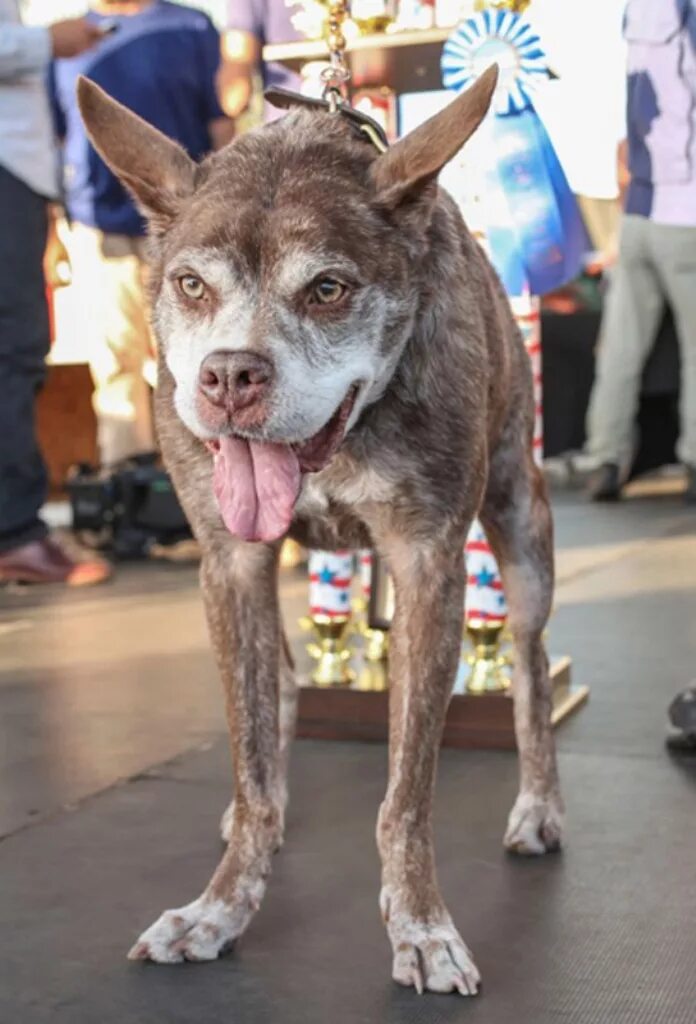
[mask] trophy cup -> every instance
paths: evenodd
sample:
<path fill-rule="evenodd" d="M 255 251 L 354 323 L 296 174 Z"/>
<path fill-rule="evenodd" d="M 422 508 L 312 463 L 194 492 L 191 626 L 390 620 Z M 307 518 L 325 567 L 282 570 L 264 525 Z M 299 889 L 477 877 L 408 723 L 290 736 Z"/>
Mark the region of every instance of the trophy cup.
<path fill-rule="evenodd" d="M 310 613 L 308 618 L 301 620 L 302 627 L 314 633 L 315 638 L 306 648 L 316 663 L 309 679 L 317 686 L 349 686 L 355 677 L 350 667 L 352 652 L 348 642 L 352 632 L 352 620 L 350 593 L 353 575 L 353 555 L 347 551 L 330 552 L 324 551 L 311 551 L 309 558 L 310 594 Z"/>
<path fill-rule="evenodd" d="M 509 659 L 500 653 L 501 638 L 506 625 L 504 621 L 489 621 L 466 617 L 466 633 L 473 649 L 467 660 L 471 668 L 466 685 L 466 692 L 472 694 L 495 693 L 503 693 L 510 689 L 511 681 L 508 671 Z"/>

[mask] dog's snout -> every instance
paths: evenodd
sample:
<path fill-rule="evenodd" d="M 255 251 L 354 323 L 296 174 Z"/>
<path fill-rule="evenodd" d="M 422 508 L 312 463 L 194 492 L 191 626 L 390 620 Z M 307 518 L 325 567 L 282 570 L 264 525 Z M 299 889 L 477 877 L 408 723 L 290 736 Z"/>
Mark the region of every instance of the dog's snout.
<path fill-rule="evenodd" d="M 269 391 L 273 378 L 273 366 L 269 359 L 257 353 L 250 351 L 229 352 L 220 350 L 209 354 L 202 362 L 199 373 L 199 389 L 210 403 L 219 407 L 227 407 L 233 411 L 247 408 L 262 401 Z"/>

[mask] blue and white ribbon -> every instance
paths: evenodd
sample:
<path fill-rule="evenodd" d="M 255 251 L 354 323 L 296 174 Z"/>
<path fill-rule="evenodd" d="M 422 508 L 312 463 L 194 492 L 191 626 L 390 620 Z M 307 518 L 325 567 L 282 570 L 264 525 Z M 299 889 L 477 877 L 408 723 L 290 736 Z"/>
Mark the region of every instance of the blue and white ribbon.
<path fill-rule="evenodd" d="M 505 10 L 486 10 L 465 21 L 456 28 L 445 43 L 441 63 L 444 87 L 458 92 L 467 88 L 490 64 L 498 63 L 500 70 L 499 81 L 492 108 L 498 114 L 518 113 L 532 105 L 530 97 L 539 82 L 548 78 L 547 60 L 539 38 L 532 26 L 518 14 Z"/>
<path fill-rule="evenodd" d="M 484 167 L 488 218 L 482 229 L 489 255 L 509 295 L 544 295 L 577 276 L 590 243 L 576 201 L 551 142 L 530 97 L 539 82 L 548 76 L 546 58 L 535 30 L 521 15 L 502 10 L 486 10 L 457 26 L 444 46 L 442 61 L 443 84 L 456 92 L 466 89 L 495 61 L 500 65 L 500 76 L 490 115 L 469 146 L 478 146 L 479 167 Z"/>

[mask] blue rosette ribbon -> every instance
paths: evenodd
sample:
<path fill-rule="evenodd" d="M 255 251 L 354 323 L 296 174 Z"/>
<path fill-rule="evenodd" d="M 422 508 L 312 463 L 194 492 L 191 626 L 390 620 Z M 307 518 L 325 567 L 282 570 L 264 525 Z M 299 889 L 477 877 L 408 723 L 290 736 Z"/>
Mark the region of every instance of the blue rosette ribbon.
<path fill-rule="evenodd" d="M 531 24 L 519 15 L 508 10 L 486 10 L 458 25 L 444 46 L 441 65 L 444 87 L 458 92 L 467 88 L 491 63 L 498 62 L 501 74 L 487 124 L 490 162 L 488 169 L 489 187 L 505 196 L 505 216 L 485 226 L 490 256 L 509 294 L 546 294 L 580 274 L 584 256 L 591 247 L 578 206 L 545 128 L 534 108 L 532 96 L 537 85 L 549 76 L 546 56 Z"/>

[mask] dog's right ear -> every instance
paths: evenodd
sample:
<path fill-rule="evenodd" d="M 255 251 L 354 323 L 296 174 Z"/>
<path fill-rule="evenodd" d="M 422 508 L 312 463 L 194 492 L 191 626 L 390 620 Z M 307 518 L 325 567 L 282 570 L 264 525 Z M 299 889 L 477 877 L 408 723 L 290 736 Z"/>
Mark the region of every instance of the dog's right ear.
<path fill-rule="evenodd" d="M 397 142 L 373 163 L 371 169 L 372 178 L 377 190 L 377 198 L 381 205 L 397 212 L 404 206 L 411 214 L 415 205 L 422 209 L 429 209 L 429 199 L 433 199 L 436 176 L 446 163 L 451 160 L 477 128 L 488 111 L 498 79 L 498 65 L 494 64 L 481 74 L 474 84 L 442 110 Z"/>
<path fill-rule="evenodd" d="M 131 193 L 141 211 L 146 217 L 155 233 L 163 232 L 177 215 L 184 200 L 193 194 L 196 165 L 180 146 L 108 95 L 99 87 L 82 75 L 78 83 L 77 94 L 80 111 L 92 144 L 108 166 Z"/>

